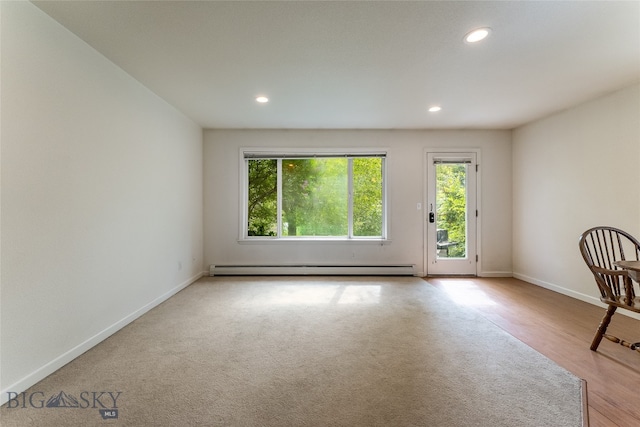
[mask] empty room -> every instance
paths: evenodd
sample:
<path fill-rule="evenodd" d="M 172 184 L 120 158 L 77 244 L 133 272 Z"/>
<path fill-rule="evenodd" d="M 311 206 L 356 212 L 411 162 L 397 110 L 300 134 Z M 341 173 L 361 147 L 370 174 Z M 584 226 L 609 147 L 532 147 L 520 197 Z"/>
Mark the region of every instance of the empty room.
<path fill-rule="evenodd" d="M 586 426 L 628 426 L 640 424 L 640 287 L 640 179 L 640 1 L 0 1 L 0 423 L 4 426 Z"/>

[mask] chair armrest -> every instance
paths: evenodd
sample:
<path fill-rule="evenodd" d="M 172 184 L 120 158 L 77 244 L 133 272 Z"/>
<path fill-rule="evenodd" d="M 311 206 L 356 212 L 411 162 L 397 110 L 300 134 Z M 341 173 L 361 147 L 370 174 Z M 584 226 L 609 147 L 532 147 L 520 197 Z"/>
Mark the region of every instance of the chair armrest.
<path fill-rule="evenodd" d="M 595 272 L 606 275 L 615 276 L 622 276 L 629 277 L 629 275 L 627 271 L 622 269 L 608 269 L 600 267 L 595 266 L 591 266 L 592 271 Z"/>
<path fill-rule="evenodd" d="M 617 300 L 621 293 L 621 287 L 626 297 L 626 303 L 630 304 L 635 295 L 631 278 L 627 270 L 619 269 L 609 269 L 595 266 L 591 266 L 592 271 L 596 277 L 596 282 L 605 296 L 610 300 Z M 620 283 L 620 277 L 622 280 Z"/>

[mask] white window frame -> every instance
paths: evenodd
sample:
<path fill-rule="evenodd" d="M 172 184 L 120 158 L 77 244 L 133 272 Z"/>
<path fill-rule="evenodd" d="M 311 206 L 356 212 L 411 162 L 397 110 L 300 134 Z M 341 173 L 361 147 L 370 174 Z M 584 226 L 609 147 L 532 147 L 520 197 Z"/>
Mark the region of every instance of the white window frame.
<path fill-rule="evenodd" d="M 302 241 L 315 242 L 354 242 L 365 243 L 370 242 L 378 244 L 389 242 L 388 235 L 388 198 L 387 187 L 388 183 L 387 170 L 388 157 L 387 150 L 378 148 L 341 149 L 277 148 L 268 148 L 242 147 L 239 152 L 240 190 L 240 219 L 238 243 L 251 243 L 298 242 Z M 353 236 L 353 161 L 348 161 L 348 236 L 338 236 L 282 236 L 281 205 L 282 189 L 281 164 L 283 158 L 292 157 L 304 158 L 343 157 L 354 158 L 371 156 L 382 157 L 382 175 L 383 179 L 382 188 L 382 236 Z M 277 236 L 248 236 L 248 162 L 248 158 L 269 158 L 278 160 L 278 187 Z"/>

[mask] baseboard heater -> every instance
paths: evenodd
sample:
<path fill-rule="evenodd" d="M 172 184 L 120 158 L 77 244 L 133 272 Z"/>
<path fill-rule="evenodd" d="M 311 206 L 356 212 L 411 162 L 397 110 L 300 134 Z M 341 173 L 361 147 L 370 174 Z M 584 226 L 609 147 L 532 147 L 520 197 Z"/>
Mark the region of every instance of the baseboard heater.
<path fill-rule="evenodd" d="M 366 276 L 389 275 L 400 276 L 415 275 L 415 271 L 414 265 L 378 265 L 372 266 L 358 265 L 354 266 L 348 265 L 210 265 L 209 274 L 211 276 L 252 275 L 357 275 Z"/>

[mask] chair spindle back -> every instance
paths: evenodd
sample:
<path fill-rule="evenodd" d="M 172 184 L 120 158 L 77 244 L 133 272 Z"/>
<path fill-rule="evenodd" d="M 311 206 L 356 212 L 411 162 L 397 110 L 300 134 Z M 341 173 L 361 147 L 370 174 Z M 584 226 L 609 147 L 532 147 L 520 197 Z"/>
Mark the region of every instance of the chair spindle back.
<path fill-rule="evenodd" d="M 603 298 L 619 297 L 624 289 L 624 276 L 619 275 L 603 274 L 602 269 L 611 270 L 621 270 L 612 262 L 623 260 L 640 260 L 640 242 L 625 231 L 612 227 L 601 227 L 592 228 L 584 232 L 580 238 L 579 245 L 582 256 L 595 277 Z"/>

